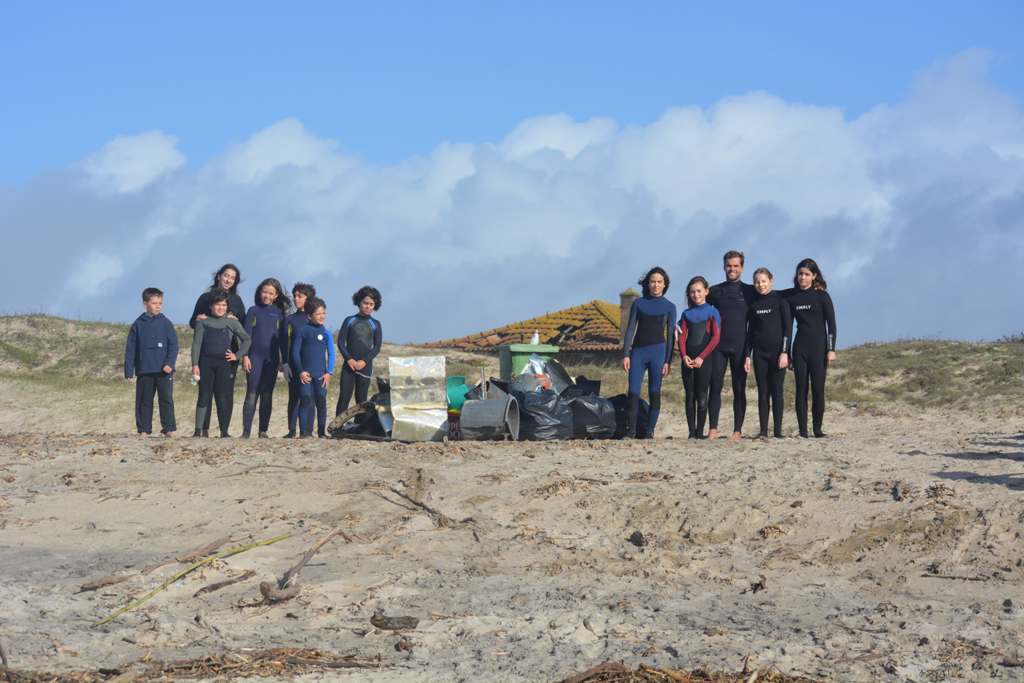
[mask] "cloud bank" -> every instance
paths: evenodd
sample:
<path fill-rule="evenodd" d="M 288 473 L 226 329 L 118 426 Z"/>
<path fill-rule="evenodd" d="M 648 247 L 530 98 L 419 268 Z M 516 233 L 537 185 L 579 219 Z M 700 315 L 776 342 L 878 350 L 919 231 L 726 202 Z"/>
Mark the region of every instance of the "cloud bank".
<path fill-rule="evenodd" d="M 763 264 L 774 270 L 777 287 L 786 286 L 798 259 L 811 255 L 822 265 L 837 305 L 841 344 L 916 336 L 989 339 L 1024 329 L 1015 275 L 1024 263 L 1024 114 L 1019 103 L 987 81 L 988 53 L 970 50 L 916 77 L 902 102 L 881 105 L 852 120 L 837 108 L 788 102 L 763 92 L 726 98 L 709 108 L 675 107 L 647 125 L 623 126 L 604 118 L 578 122 L 563 114 L 524 120 L 502 140 L 486 144 L 441 143 L 430 154 L 385 167 L 366 163 L 292 119 L 279 120 L 199 167 L 188 166 L 173 137 L 159 131 L 115 139 L 86 160 L 18 187 L 0 188 L 0 220 L 5 236 L 0 307 L 4 312 L 39 311 L 74 317 L 127 320 L 137 315 L 139 290 L 152 284 L 167 291 L 166 311 L 182 322 L 215 268 L 226 260 L 240 264 L 246 302 L 262 277 L 312 281 L 326 298 L 334 325 L 350 312 L 350 293 L 366 282 L 383 289 L 386 337 L 399 342 L 455 336 L 597 298 L 613 299 L 651 265 L 664 265 L 677 282 L 668 295 L 680 304 L 684 282 L 695 273 L 721 280 L 721 253 L 733 247 L 746 251 L 748 271 Z"/>

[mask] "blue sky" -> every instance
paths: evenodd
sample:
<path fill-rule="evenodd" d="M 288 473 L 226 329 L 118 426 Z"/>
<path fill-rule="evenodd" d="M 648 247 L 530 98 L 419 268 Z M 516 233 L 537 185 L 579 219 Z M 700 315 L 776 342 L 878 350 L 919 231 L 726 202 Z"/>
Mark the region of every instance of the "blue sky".
<path fill-rule="evenodd" d="M 105 320 L 131 320 L 140 288 L 154 284 L 168 291 L 167 312 L 180 321 L 218 264 L 232 260 L 243 266 L 245 300 L 261 277 L 313 280 L 332 304 L 329 319 L 341 321 L 350 292 L 368 281 L 382 286 L 387 337 L 402 342 L 455 336 L 597 298 L 611 299 L 657 261 L 679 281 L 699 273 L 717 281 L 722 250 L 744 248 L 752 266 L 769 265 L 784 287 L 796 259 L 814 255 L 828 275 L 841 320 L 841 343 L 919 336 L 990 338 L 1021 331 L 1020 302 L 1001 281 L 1024 266 L 1024 59 L 1019 37 L 1024 5 L 947 3 L 645 3 L 625 10 L 621 3 L 363 3 L 305 3 L 298 9 L 263 3 L 39 3 L 7 5 L 0 12 L 0 226 L 7 246 L 0 255 L 0 312 L 34 311 Z M 950 325 L 950 307 L 978 313 L 972 326 Z M 949 287 L 950 264 L 973 274 L 966 286 Z M 896 286 L 911 307 L 877 300 Z"/>
<path fill-rule="evenodd" d="M 707 106 L 724 97 L 761 89 L 789 101 L 839 106 L 851 116 L 901 96 L 913 74 L 964 49 L 981 46 L 996 53 L 990 77 L 1011 93 L 1024 90 L 1024 50 L 1019 39 L 1024 20 L 1024 4 L 1017 2 L 960 3 L 822 2 L 637 3 L 627 10 L 621 3 L 397 3 L 171 3 L 165 7 L 135 2 L 68 3 L 43 2 L 6 4 L 0 24 L 0 78 L 4 91 L 0 120 L 8 134 L 0 150 L 0 180 L 16 182 L 83 157 L 117 135 L 159 128 L 181 138 L 181 152 L 198 163 L 272 122 L 290 116 L 369 161 L 390 162 L 429 151 L 441 141 L 479 142 L 498 139 L 526 117 L 563 112 L 579 120 L 601 115 L 623 123 L 645 124 L 673 105 Z"/>

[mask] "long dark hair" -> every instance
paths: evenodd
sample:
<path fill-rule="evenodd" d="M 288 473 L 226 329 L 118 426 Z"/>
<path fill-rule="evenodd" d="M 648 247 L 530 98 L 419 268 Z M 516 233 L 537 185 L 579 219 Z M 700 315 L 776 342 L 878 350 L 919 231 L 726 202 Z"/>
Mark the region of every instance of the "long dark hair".
<path fill-rule="evenodd" d="M 226 263 L 217 270 L 213 277 L 213 282 L 210 288 L 210 290 L 220 288 L 219 279 L 224 272 L 229 269 L 234 270 L 236 274 L 236 278 L 232 287 L 227 291 L 231 294 L 236 294 L 238 286 L 242 281 L 240 270 L 234 263 Z"/>
<path fill-rule="evenodd" d="M 643 297 L 650 298 L 649 280 L 655 274 L 660 274 L 663 278 L 665 282 L 665 286 L 663 292 L 663 296 L 669 291 L 670 279 L 666 271 L 661 266 L 655 266 L 645 273 L 638 282 L 638 283 L 642 288 Z"/>
<path fill-rule="evenodd" d="M 274 302 L 273 305 L 280 309 L 282 313 L 286 313 L 292 302 L 285 293 L 281 284 L 276 278 L 267 278 L 260 282 L 255 291 L 254 302 L 257 305 L 261 305 L 260 293 L 263 287 L 268 285 L 274 287 L 277 293 L 277 297 Z"/>
<path fill-rule="evenodd" d="M 812 258 L 805 258 L 798 263 L 795 270 L 793 279 L 794 287 L 799 289 L 799 286 L 796 274 L 800 269 L 805 268 L 815 275 L 815 279 L 812 283 L 811 289 L 822 291 L 827 291 L 827 284 L 817 263 Z"/>
<path fill-rule="evenodd" d="M 698 275 L 691 278 L 687 285 L 686 290 L 687 303 L 689 307 L 694 306 L 694 303 L 690 297 L 690 289 L 694 284 L 699 283 L 703 285 L 706 291 L 710 288 L 707 280 L 702 276 Z"/>

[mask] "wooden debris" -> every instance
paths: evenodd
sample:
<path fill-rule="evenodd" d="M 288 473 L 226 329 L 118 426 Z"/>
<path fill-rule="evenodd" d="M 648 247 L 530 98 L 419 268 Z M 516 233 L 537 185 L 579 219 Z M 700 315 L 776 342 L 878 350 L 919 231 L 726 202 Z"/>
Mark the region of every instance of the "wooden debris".
<path fill-rule="evenodd" d="M 269 604 L 286 601 L 298 595 L 300 591 L 298 580 L 299 574 L 304 567 L 320 549 L 336 536 L 341 536 L 350 544 L 353 540 L 340 528 L 335 528 L 323 538 L 306 551 L 297 563 L 290 568 L 277 580 L 276 584 L 265 581 L 260 583 L 260 591 L 265 603 Z"/>
<path fill-rule="evenodd" d="M 94 591 L 109 586 L 119 584 L 132 578 L 131 575 L 108 575 L 81 585 L 76 593 L 78 593 Z"/>
<path fill-rule="evenodd" d="M 191 551 L 180 557 L 176 558 L 179 563 L 189 563 L 206 557 L 212 554 L 224 545 L 230 541 L 230 537 L 225 536 L 210 542 Z"/>
<path fill-rule="evenodd" d="M 419 618 L 409 616 L 389 617 L 385 616 L 383 612 L 379 611 L 372 615 L 370 621 L 373 626 L 382 630 L 412 630 L 418 627 Z"/>
<path fill-rule="evenodd" d="M 201 588 L 193 594 L 193 597 L 214 592 L 234 584 L 239 583 L 248 579 L 255 575 L 255 571 L 250 569 L 245 571 L 241 575 L 221 581 L 210 584 Z"/>

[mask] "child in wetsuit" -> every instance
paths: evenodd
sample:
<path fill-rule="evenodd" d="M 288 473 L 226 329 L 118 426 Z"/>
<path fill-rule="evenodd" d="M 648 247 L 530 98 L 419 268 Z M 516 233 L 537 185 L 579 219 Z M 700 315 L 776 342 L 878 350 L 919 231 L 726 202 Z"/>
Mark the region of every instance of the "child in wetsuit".
<path fill-rule="evenodd" d="M 297 434 L 297 428 L 299 411 L 301 383 L 299 377 L 299 373 L 295 368 L 291 360 L 294 341 L 300 331 L 308 322 L 309 318 L 305 310 L 306 302 L 317 295 L 314 285 L 299 282 L 294 285 L 292 291 L 292 300 L 296 311 L 286 318 L 287 334 L 287 340 L 285 354 L 286 364 L 283 370 L 288 381 L 288 406 L 287 410 L 288 430 L 285 438 L 294 438 Z"/>
<path fill-rule="evenodd" d="M 179 347 L 175 330 L 172 323 L 162 314 L 163 292 L 150 286 L 141 293 L 146 311 L 137 318 L 130 328 L 125 348 L 124 373 L 126 379 L 136 378 L 135 418 L 138 433 L 149 435 L 152 430 L 153 394 L 158 394 L 161 432 L 164 436 L 173 436 L 176 430 L 173 397 L 173 375 Z"/>
<path fill-rule="evenodd" d="M 721 318 L 718 310 L 706 302 L 709 287 L 705 277 L 695 276 L 689 282 L 687 288 L 688 307 L 683 313 L 679 321 L 679 350 L 683 359 L 682 374 L 685 396 L 685 408 L 690 439 L 702 439 L 707 415 L 712 369 L 711 363 L 706 361 L 719 343 L 721 331 Z"/>
<path fill-rule="evenodd" d="M 307 300 L 306 307 L 309 319 L 308 323 L 300 330 L 293 343 L 292 354 L 292 364 L 299 374 L 300 384 L 300 438 L 312 438 L 314 410 L 317 415 L 318 435 L 324 438 L 326 425 L 326 402 L 328 385 L 334 372 L 335 354 L 330 332 L 325 326 L 326 310 L 325 301 L 315 297 Z"/>
<path fill-rule="evenodd" d="M 249 353 L 243 357 L 242 363 L 247 375 L 247 386 L 243 409 L 243 438 L 249 438 L 258 401 L 259 405 L 259 438 L 267 438 L 272 408 L 272 399 L 278 371 L 284 368 L 287 361 L 287 336 L 285 311 L 290 303 L 279 281 L 273 278 L 267 278 L 260 283 L 256 290 L 254 306 L 250 307 L 242 325 L 252 339 Z"/>
<path fill-rule="evenodd" d="M 643 293 L 642 297 L 633 301 L 623 340 L 623 368 L 628 374 L 628 408 L 625 438 L 652 438 L 660 412 L 662 378 L 668 374 L 674 349 L 676 308 L 665 295 L 670 285 L 669 275 L 660 267 L 653 267 L 639 280 Z M 638 423 L 640 394 L 645 374 L 647 374 L 650 410 L 646 431 L 640 432 Z"/>
<path fill-rule="evenodd" d="M 788 366 L 792 324 L 792 318 L 788 302 L 776 292 L 772 291 L 773 277 L 769 269 L 761 267 L 754 272 L 755 297 L 748 310 L 745 371 L 750 374 L 752 367 L 756 379 L 760 428 L 759 437 L 768 437 L 768 417 L 770 408 L 773 418 L 773 433 L 776 438 L 783 437 L 782 430 L 785 370 Z"/>
<path fill-rule="evenodd" d="M 370 315 L 381 307 L 382 299 L 379 290 L 370 286 L 364 286 L 352 295 L 353 304 L 359 308 L 357 313 L 346 318 L 340 327 L 337 338 L 337 344 L 343 360 L 340 392 L 336 410 L 336 416 L 348 408 L 354 392 L 356 404 L 366 402 L 373 369 L 373 359 L 380 353 L 382 342 L 382 332 L 380 323 Z"/>
<path fill-rule="evenodd" d="M 229 297 L 228 292 L 218 289 L 209 292 L 210 314 L 206 319 L 197 320 L 191 352 L 193 377 L 199 381 L 194 437 L 209 437 L 209 431 L 204 426 L 211 407 L 211 398 L 215 400 L 221 437 L 226 439 L 230 436 L 228 432 L 233 409 L 233 398 L 236 362 L 239 356 L 247 355 L 251 340 L 238 320 L 227 316 Z M 232 350 L 232 342 L 238 343 L 238 352 Z"/>

